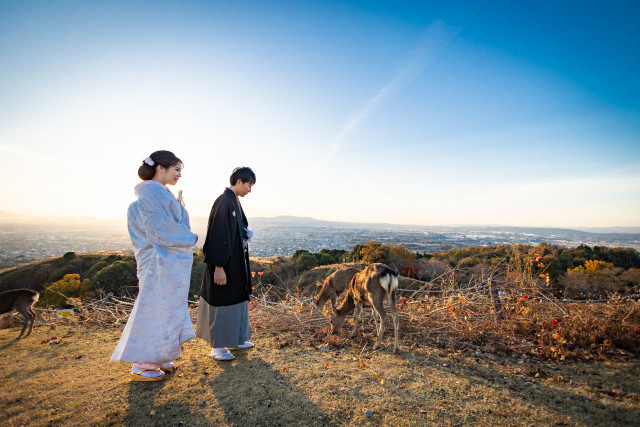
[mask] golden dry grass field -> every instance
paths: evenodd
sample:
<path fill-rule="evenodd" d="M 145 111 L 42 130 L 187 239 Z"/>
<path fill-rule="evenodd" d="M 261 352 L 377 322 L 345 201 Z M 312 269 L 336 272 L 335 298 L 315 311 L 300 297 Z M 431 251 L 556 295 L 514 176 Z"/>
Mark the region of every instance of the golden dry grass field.
<path fill-rule="evenodd" d="M 401 352 L 396 356 L 392 351 L 392 336 L 387 329 L 382 350 L 372 352 L 373 332 L 371 326 L 352 340 L 345 336 L 326 338 L 321 325 L 298 332 L 277 332 L 259 329 L 253 331 L 254 349 L 238 352 L 234 361 L 217 362 L 208 357 L 209 347 L 201 339 L 185 345 L 178 363 L 179 369 L 159 383 L 128 382 L 129 365 L 108 363 L 122 327 L 46 323 L 35 327 L 31 336 L 17 341 L 18 326 L 0 329 L 0 419 L 3 425 L 15 426 L 28 425 L 306 425 L 637 425 L 640 418 L 640 365 L 637 358 L 628 356 L 608 361 L 543 361 L 524 355 L 501 353 L 469 348 L 461 350 L 401 339 Z"/>

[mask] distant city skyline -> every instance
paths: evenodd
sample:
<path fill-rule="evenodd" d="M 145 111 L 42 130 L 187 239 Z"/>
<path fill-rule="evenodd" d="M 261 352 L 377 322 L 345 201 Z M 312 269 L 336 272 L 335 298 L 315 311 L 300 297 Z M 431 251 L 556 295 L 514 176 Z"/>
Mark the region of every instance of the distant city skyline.
<path fill-rule="evenodd" d="M 623 233 L 617 230 L 590 232 L 549 228 L 472 226 L 461 227 L 433 226 L 399 226 L 391 224 L 363 224 L 320 221 L 306 218 L 279 217 L 273 219 L 256 217 L 252 222 L 255 235 L 250 245 L 250 253 L 254 256 L 291 256 L 298 248 L 316 252 L 325 249 L 336 249 L 351 250 L 354 245 L 374 241 L 395 245 L 403 245 L 417 252 L 434 252 L 456 248 L 524 244 L 536 245 L 541 242 L 564 247 L 576 247 L 580 244 L 640 250 L 640 228 Z M 70 251 L 81 253 L 100 251 L 133 251 L 124 219 L 113 221 L 87 220 L 51 222 L 23 221 L 11 221 L 7 215 L 0 211 L 0 270 L 17 266 L 41 257 L 58 256 Z M 207 218 L 196 217 L 191 226 L 195 233 L 202 235 L 206 229 Z M 195 249 L 200 249 L 204 239 L 200 239 Z"/>
<path fill-rule="evenodd" d="M 235 166 L 252 166 L 258 178 L 252 193 L 241 201 L 249 217 L 288 215 L 335 221 L 426 225 L 488 225 L 573 228 L 640 226 L 640 26 L 640 3 L 633 1 L 605 2 L 488 2 L 282 1 L 86 2 L 0 1 L 0 148 L 6 176 L 0 189 L 0 211 L 24 215 L 123 218 L 138 180 L 136 172 L 143 158 L 158 149 L 171 149 L 185 164 L 182 180 L 172 191 L 182 190 L 191 217 L 205 217 Z"/>

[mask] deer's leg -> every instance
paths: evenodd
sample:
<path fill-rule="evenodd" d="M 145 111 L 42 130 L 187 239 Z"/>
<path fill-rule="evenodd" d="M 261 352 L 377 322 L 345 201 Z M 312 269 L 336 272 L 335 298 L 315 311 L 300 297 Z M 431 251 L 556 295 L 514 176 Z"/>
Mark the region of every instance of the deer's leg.
<path fill-rule="evenodd" d="M 374 320 L 375 327 L 376 333 L 378 332 L 379 328 L 380 319 L 376 310 L 372 307 L 371 309 L 372 313 L 372 316 Z"/>
<path fill-rule="evenodd" d="M 395 341 L 394 349 L 394 353 L 398 353 L 399 349 L 399 342 L 398 338 L 399 328 L 399 317 L 396 304 L 396 295 L 394 291 L 390 297 L 389 304 L 391 313 L 393 321 Z"/>
<path fill-rule="evenodd" d="M 330 297 L 330 299 L 332 307 L 332 313 L 335 315 L 338 304 L 338 297 L 336 293 L 332 293 Z"/>
<path fill-rule="evenodd" d="M 26 335 L 27 337 L 31 333 L 33 328 L 36 316 L 36 314 L 32 307 L 29 307 L 28 310 L 30 314 L 31 318 L 29 330 Z"/>
<path fill-rule="evenodd" d="M 24 324 L 21 332 L 19 336 L 18 335 L 18 339 L 22 337 L 29 324 L 30 320 L 32 319 L 30 314 L 29 312 L 29 308 L 25 306 L 21 306 L 17 308 L 17 310 L 24 318 Z"/>
<path fill-rule="evenodd" d="M 379 348 L 381 343 L 382 338 L 384 331 L 384 324 L 386 320 L 386 313 L 384 309 L 383 304 L 381 300 L 372 300 L 372 310 L 377 313 L 380 317 L 379 327 L 377 333 L 378 331 L 378 336 L 375 344 L 374 345 L 374 350 Z M 375 313 L 374 316 L 375 318 Z"/>
<path fill-rule="evenodd" d="M 352 337 L 355 336 L 359 319 L 362 311 L 362 303 L 360 302 L 356 302 L 355 308 L 354 319 L 354 325 L 351 334 Z"/>
<path fill-rule="evenodd" d="M 326 291 L 325 287 L 323 287 L 320 292 L 315 302 L 314 306 L 314 310 L 318 315 L 322 315 L 322 310 L 327 301 L 328 301 L 329 297 L 328 293 Z M 332 303 L 335 308 L 335 301 L 336 300 L 332 299 Z"/>

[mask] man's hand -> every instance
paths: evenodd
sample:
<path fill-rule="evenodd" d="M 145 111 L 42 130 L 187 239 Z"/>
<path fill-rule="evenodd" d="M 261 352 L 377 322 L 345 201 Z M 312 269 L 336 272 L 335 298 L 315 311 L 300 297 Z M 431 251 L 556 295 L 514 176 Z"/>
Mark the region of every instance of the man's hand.
<path fill-rule="evenodd" d="M 227 280 L 225 271 L 224 271 L 223 267 L 219 267 L 217 266 L 215 267 L 214 276 L 214 282 L 215 284 L 223 286 L 227 284 Z"/>

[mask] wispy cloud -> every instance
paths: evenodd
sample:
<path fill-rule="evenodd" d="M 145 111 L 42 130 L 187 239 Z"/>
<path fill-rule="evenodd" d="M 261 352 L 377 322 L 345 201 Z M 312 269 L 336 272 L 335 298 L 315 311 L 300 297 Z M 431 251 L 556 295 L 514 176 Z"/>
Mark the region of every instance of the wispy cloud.
<path fill-rule="evenodd" d="M 447 26 L 441 21 L 436 21 L 426 29 L 420 41 L 409 54 L 404 64 L 390 81 L 376 91 L 374 95 L 365 102 L 363 106 L 355 110 L 342 126 L 340 132 L 330 145 L 328 154 L 329 158 L 338 151 L 350 134 L 377 108 L 383 104 L 396 93 L 406 87 L 421 74 L 426 67 L 435 60 L 437 56 L 457 35 L 460 29 Z"/>

